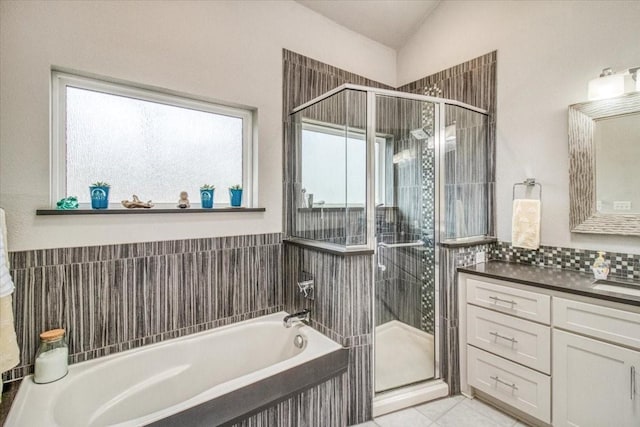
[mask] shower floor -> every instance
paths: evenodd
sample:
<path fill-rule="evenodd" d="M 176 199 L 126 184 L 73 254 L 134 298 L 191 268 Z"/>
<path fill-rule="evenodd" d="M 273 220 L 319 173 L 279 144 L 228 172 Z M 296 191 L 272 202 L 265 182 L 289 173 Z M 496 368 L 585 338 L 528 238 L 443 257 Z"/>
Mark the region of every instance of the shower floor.
<path fill-rule="evenodd" d="M 394 320 L 375 327 L 375 391 L 379 392 L 426 380 L 434 377 L 434 340 L 433 335 L 396 320 Z"/>

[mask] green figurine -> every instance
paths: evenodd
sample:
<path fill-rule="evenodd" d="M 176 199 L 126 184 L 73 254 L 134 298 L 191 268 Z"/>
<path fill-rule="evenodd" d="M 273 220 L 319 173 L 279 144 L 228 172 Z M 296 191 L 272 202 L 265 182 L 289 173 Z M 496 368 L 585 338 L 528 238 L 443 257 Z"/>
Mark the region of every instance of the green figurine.
<path fill-rule="evenodd" d="M 77 196 L 69 196 L 58 201 L 57 204 L 57 209 L 60 210 L 69 210 L 78 209 L 79 206 Z"/>

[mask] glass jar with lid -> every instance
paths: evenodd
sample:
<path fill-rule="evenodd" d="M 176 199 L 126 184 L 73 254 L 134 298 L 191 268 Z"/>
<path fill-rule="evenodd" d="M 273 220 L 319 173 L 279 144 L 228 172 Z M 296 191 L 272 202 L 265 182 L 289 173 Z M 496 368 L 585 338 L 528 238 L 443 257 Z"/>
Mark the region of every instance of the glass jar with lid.
<path fill-rule="evenodd" d="M 34 382 L 43 384 L 55 381 L 65 376 L 68 371 L 68 349 L 65 337 L 65 329 L 54 329 L 40 333 L 40 345 L 36 355 L 35 364 Z"/>

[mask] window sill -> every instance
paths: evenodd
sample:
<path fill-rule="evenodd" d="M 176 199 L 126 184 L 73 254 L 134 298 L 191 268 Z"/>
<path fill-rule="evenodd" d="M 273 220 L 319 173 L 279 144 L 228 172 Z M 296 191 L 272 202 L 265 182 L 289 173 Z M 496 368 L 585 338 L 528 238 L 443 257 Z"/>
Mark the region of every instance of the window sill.
<path fill-rule="evenodd" d="M 184 209 L 176 208 L 139 208 L 129 209 L 121 207 L 117 208 L 100 209 L 80 208 L 71 210 L 45 209 L 36 209 L 36 215 L 101 215 L 124 214 L 186 214 L 209 213 L 237 213 L 264 212 L 267 210 L 262 207 L 252 208 L 240 207 L 236 208 L 228 207 L 216 207 L 208 209 L 197 207 L 193 207 Z"/>

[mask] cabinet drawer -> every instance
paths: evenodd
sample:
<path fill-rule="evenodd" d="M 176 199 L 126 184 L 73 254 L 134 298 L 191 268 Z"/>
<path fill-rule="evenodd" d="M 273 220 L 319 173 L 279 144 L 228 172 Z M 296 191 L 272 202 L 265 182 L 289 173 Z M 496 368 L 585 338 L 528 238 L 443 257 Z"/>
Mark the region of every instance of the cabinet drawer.
<path fill-rule="evenodd" d="M 545 373 L 550 374 L 550 353 L 551 333 L 550 328 L 539 324 L 509 316 L 474 306 L 468 305 L 467 316 L 467 342 L 475 346 Z"/>
<path fill-rule="evenodd" d="M 580 302 L 559 298 L 554 298 L 553 306 L 554 326 L 585 335 L 640 349 L 640 314 L 587 303 Z"/>
<path fill-rule="evenodd" d="M 470 385 L 546 423 L 551 423 L 551 400 L 550 377 L 519 365 L 471 346 L 468 346 L 468 381 Z"/>
<path fill-rule="evenodd" d="M 467 278 L 466 282 L 467 286 L 467 302 L 476 305 L 502 312 L 525 319 L 530 320 L 550 325 L 550 296 L 537 293 L 495 284 L 471 278 Z"/>

